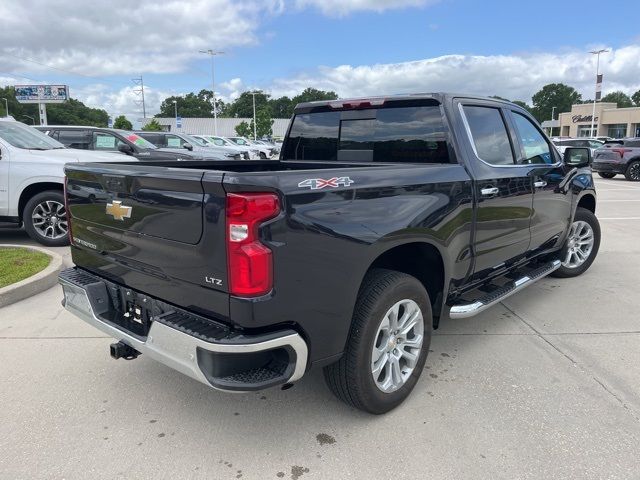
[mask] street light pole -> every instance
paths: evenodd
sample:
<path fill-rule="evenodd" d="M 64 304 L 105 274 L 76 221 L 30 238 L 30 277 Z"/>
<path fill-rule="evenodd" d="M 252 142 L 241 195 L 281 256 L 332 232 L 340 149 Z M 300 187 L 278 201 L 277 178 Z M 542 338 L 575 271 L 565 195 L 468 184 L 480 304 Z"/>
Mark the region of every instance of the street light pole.
<path fill-rule="evenodd" d="M 257 140 L 257 131 L 256 114 L 256 110 L 255 97 L 256 93 L 260 93 L 253 91 L 255 92 L 251 92 L 251 93 L 253 97 L 253 113 L 254 133 L 254 141 Z"/>
<path fill-rule="evenodd" d="M 554 106 L 553 105 L 552 110 L 551 120 L 553 123 L 554 119 L 554 114 L 556 107 Z M 553 126 L 551 126 L 550 129 L 551 136 L 553 136 Z"/>
<path fill-rule="evenodd" d="M 177 105 L 177 100 L 173 100 L 175 114 L 176 130 L 178 129 L 178 122 Z"/>
<path fill-rule="evenodd" d="M 596 104 L 596 99 L 598 91 L 599 64 L 599 58 L 601 53 L 608 52 L 610 50 L 604 49 L 596 50 L 588 52 L 597 56 L 596 77 L 596 85 L 592 111 L 591 130 L 591 137 L 597 137 L 597 131 L 594 135 L 595 114 Z"/>
<path fill-rule="evenodd" d="M 8 103 L 7 99 L 5 98 L 3 98 L 3 99 L 5 103 L 5 116 L 7 117 L 9 116 Z"/>
<path fill-rule="evenodd" d="M 225 54 L 221 51 L 215 51 L 211 49 L 207 50 L 201 50 L 198 52 L 206 54 L 211 56 L 211 63 L 212 85 L 213 104 L 214 122 L 214 133 L 216 136 L 218 132 L 217 129 L 217 105 L 215 87 L 215 68 L 214 59 L 216 55 Z"/>

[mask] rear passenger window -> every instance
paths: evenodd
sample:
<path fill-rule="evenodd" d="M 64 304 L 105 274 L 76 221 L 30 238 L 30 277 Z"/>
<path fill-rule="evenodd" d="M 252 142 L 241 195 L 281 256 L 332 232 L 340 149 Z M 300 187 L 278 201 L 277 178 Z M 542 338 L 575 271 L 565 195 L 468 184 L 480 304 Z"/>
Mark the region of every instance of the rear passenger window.
<path fill-rule="evenodd" d="M 85 130 L 60 130 L 55 138 L 68 148 L 79 149 L 89 149 L 91 141 L 90 133 Z"/>
<path fill-rule="evenodd" d="M 500 110 L 496 108 L 476 106 L 464 106 L 464 111 L 476 151 L 479 158 L 493 165 L 514 165 L 514 157 L 504 121 L 501 114 Z"/>
<path fill-rule="evenodd" d="M 365 161 L 392 163 L 450 163 L 445 128 L 439 106 L 432 106 L 414 106 L 390 107 L 360 111 L 343 111 L 321 112 L 296 115 L 282 155 L 284 160 Z"/>
<path fill-rule="evenodd" d="M 523 149 L 523 155 L 518 162 L 522 164 L 553 164 L 555 161 L 552 156 L 549 145 L 542 134 L 530 120 L 517 112 L 512 112 L 517 134 Z M 576 146 L 588 146 L 587 142 L 579 140 Z"/>

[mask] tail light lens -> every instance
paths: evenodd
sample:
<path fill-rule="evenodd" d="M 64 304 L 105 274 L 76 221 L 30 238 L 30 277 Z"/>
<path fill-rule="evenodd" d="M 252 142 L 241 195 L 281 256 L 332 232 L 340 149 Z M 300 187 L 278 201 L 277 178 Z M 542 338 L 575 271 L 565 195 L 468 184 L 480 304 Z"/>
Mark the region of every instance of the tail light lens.
<path fill-rule="evenodd" d="M 67 223 L 68 233 L 68 238 L 70 243 L 73 243 L 73 239 L 71 221 L 71 217 L 69 208 L 68 195 L 68 178 L 65 174 L 63 195 L 64 199 L 65 214 Z"/>
<path fill-rule="evenodd" d="M 230 293 L 237 296 L 251 297 L 263 295 L 271 291 L 273 284 L 273 266 L 271 250 L 259 241 L 259 228 L 262 223 L 277 216 L 280 211 L 280 205 L 277 195 L 270 193 L 229 193 L 226 198 L 226 208 L 228 272 Z"/>
<path fill-rule="evenodd" d="M 631 151 L 630 149 L 618 148 L 613 148 L 612 151 L 617 153 L 619 154 L 621 159 L 624 157 L 624 154 Z"/>

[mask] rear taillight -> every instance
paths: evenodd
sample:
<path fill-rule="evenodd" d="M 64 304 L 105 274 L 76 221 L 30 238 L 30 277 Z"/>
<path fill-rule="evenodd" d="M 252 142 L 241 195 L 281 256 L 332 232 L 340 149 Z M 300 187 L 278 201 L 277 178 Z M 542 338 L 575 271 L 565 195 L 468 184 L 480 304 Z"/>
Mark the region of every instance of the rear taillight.
<path fill-rule="evenodd" d="M 63 194 L 64 200 L 65 214 L 67 223 L 69 243 L 73 243 L 72 229 L 71 224 L 71 217 L 69 208 L 68 195 L 68 178 L 65 174 L 64 185 L 64 189 Z"/>
<path fill-rule="evenodd" d="M 618 148 L 612 148 L 611 151 L 618 153 L 620 156 L 620 158 L 623 158 L 625 153 L 632 151 L 630 149 Z"/>
<path fill-rule="evenodd" d="M 229 290 L 232 295 L 250 297 L 264 295 L 273 289 L 273 270 L 272 253 L 270 249 L 259 241 L 259 228 L 262 223 L 277 216 L 280 211 L 280 205 L 277 195 L 270 193 L 228 193 L 226 199 L 226 239 L 228 263 Z"/>

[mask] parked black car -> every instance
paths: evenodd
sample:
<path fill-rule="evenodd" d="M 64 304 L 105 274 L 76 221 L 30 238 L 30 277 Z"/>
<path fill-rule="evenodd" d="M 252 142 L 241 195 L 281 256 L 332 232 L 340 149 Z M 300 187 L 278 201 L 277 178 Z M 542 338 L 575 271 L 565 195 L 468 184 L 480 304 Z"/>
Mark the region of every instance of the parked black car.
<path fill-rule="evenodd" d="M 210 153 L 192 152 L 182 148 L 167 148 L 159 149 L 154 145 L 133 132 L 124 130 L 87 126 L 37 126 L 36 128 L 57 140 L 69 148 L 100 151 L 117 151 L 136 158 L 142 161 L 171 160 L 223 160 L 227 158 L 214 152 Z"/>
<path fill-rule="evenodd" d="M 229 391 L 248 391 L 297 382 L 309 369 L 322 367 L 329 388 L 343 401 L 371 413 L 383 413 L 399 405 L 410 393 L 424 369 L 433 329 L 447 317 L 462 318 L 474 316 L 549 274 L 572 278 L 585 272 L 595 259 L 601 242 L 589 148 L 567 148 L 563 158 L 527 111 L 516 105 L 494 99 L 443 94 L 417 95 L 304 103 L 297 106 L 278 161 L 190 162 L 159 164 L 70 164 L 66 166 L 72 257 L 76 267 L 60 274 L 67 309 L 119 341 L 110 348 L 113 358 L 134 358 L 142 352 L 214 388 Z M 108 197 L 87 203 L 84 182 L 101 185 Z"/>

